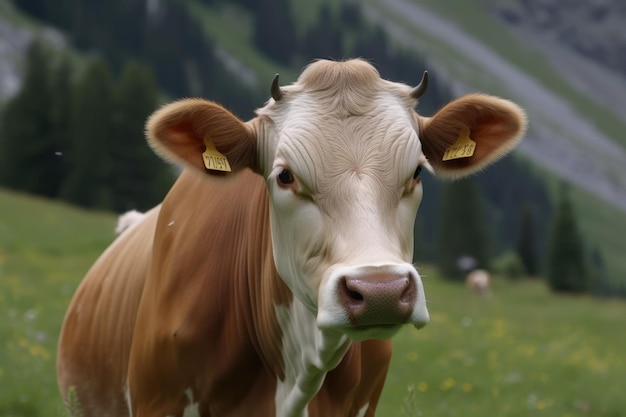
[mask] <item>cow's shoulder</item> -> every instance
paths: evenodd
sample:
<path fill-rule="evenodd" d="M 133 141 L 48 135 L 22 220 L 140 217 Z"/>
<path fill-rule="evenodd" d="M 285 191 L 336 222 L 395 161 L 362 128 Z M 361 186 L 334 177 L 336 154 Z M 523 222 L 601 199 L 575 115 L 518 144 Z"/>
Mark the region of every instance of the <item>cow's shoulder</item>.
<path fill-rule="evenodd" d="M 232 176 L 220 178 L 202 177 L 194 172 L 184 171 L 164 201 L 157 224 L 151 265 L 139 310 L 129 367 L 129 382 L 132 396 L 138 404 L 150 404 L 155 395 L 159 394 L 162 408 L 172 407 L 172 415 L 192 397 L 201 411 L 207 406 L 209 397 L 214 411 L 234 410 L 247 404 L 273 411 L 276 374 L 271 370 L 280 368 L 280 354 L 275 351 L 281 336 L 271 301 L 274 292 L 285 295 L 286 287 L 276 274 L 272 258 L 267 193 L 262 177 L 245 170 Z"/>

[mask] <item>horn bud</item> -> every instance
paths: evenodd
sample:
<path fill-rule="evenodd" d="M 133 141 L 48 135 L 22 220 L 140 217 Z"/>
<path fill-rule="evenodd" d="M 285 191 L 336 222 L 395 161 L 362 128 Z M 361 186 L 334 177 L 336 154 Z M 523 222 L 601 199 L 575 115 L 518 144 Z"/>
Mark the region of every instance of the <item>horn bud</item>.
<path fill-rule="evenodd" d="M 279 74 L 277 73 L 274 77 L 271 86 L 271 96 L 275 101 L 279 101 L 283 96 L 283 93 L 279 85 Z"/>
<path fill-rule="evenodd" d="M 428 86 L 428 72 L 424 70 L 424 73 L 420 82 L 412 91 L 411 93 L 411 97 L 417 100 L 418 99 L 424 94 Z"/>

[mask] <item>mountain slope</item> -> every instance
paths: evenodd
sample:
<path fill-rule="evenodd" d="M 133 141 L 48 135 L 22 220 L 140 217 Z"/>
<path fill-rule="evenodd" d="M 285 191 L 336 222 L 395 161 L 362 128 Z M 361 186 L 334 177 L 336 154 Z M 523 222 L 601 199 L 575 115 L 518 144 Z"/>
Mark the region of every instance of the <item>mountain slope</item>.
<path fill-rule="evenodd" d="M 477 91 L 508 97 L 524 106 L 529 116 L 529 131 L 518 152 L 526 157 L 554 188 L 561 182 L 573 184 L 572 195 L 587 249 L 598 248 L 605 258 L 608 274 L 614 282 L 623 282 L 626 271 L 625 244 L 626 228 L 626 136 L 622 134 L 626 128 L 626 119 L 618 110 L 626 108 L 626 81 L 613 73 L 611 78 L 604 77 L 609 71 L 570 53 L 560 45 L 538 40 L 505 26 L 496 13 L 501 0 L 477 0 L 473 2 L 454 0 L 443 2 L 436 0 L 413 0 L 368 0 L 363 4 L 369 19 L 384 26 L 399 44 L 428 55 L 433 77 L 446 77 L 455 94 Z M 607 99 L 607 90 L 612 90 L 611 99 Z M 588 96 L 588 90 L 595 90 Z"/>
<path fill-rule="evenodd" d="M 622 171 L 626 158 L 626 136 L 619 134 L 626 129 L 625 115 L 611 109 L 626 109 L 622 101 L 626 95 L 626 86 L 622 78 L 607 76 L 608 72 L 589 62 L 577 58 L 558 46 L 532 39 L 520 27 L 514 32 L 499 19 L 497 7 L 503 0 L 479 0 L 469 3 L 463 0 L 451 0 L 445 3 L 436 0 L 383 0 L 369 0 L 361 3 L 370 20 L 382 25 L 396 41 L 429 58 L 431 74 L 437 80 L 446 80 L 456 96 L 471 91 L 480 91 L 507 97 L 523 105 L 529 113 L 530 131 L 519 149 L 553 185 L 557 177 L 576 185 L 586 192 L 573 190 L 573 195 L 590 248 L 598 246 L 606 256 L 612 276 L 620 280 L 626 275 L 626 259 L 622 255 L 624 244 L 620 236 L 626 235 L 626 176 Z M 251 15 L 238 7 L 221 3 L 210 8 L 196 0 L 189 2 L 193 14 L 202 20 L 206 33 L 217 44 L 218 58 L 250 88 L 259 88 L 267 84 L 275 72 L 281 72 L 281 81 L 287 83 L 293 80 L 298 70 L 277 65 L 254 48 L 250 27 Z M 0 31 L 15 20 L 23 20 L 13 26 L 19 34 L 25 23 L 33 30 L 34 25 L 14 11 L 7 0 L 0 0 Z M 323 0 L 304 3 L 291 0 L 301 28 L 311 20 L 320 4 L 338 4 Z M 422 68 L 414 68 L 416 82 Z M 1 39 L 20 39 L 18 35 Z M 0 58 L 0 63 L 11 61 Z M 377 62 L 382 68 L 386 62 Z"/>
<path fill-rule="evenodd" d="M 430 56 L 436 75 L 449 77 L 457 93 L 479 90 L 512 98 L 526 108 L 529 116 L 530 128 L 526 139 L 521 146 L 521 151 L 530 159 L 562 178 L 577 185 L 626 211 L 626 175 L 622 175 L 622 167 L 626 165 L 626 151 L 621 143 L 596 126 L 596 122 L 571 105 L 569 100 L 543 85 L 537 74 L 526 72 L 492 49 L 474 35 L 411 0 L 374 0 L 369 2 L 367 9 L 368 16 L 386 27 L 389 33 L 398 41 L 407 46 L 417 48 Z M 516 45 L 510 45 L 513 53 L 518 49 L 532 49 L 528 43 L 520 42 Z M 623 82 L 614 88 L 626 88 Z M 485 13 L 485 20 L 494 18 Z M 623 121 L 617 121 L 622 127 L 626 128 Z M 534 51 L 543 54 L 545 50 Z M 572 72 L 571 77 L 578 79 Z"/>

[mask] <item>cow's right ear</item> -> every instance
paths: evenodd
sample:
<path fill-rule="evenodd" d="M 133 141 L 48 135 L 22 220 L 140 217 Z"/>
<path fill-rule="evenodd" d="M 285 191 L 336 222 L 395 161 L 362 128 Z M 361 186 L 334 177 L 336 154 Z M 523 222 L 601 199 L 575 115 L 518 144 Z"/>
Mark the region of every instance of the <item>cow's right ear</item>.
<path fill-rule="evenodd" d="M 258 172 L 256 135 L 253 128 L 216 103 L 200 99 L 184 99 L 166 105 L 152 114 L 146 123 L 146 134 L 150 145 L 158 155 L 169 161 L 181 163 L 207 173 L 226 171 L 226 165 L 234 172 L 247 167 Z M 225 165 L 224 158 L 228 161 Z"/>

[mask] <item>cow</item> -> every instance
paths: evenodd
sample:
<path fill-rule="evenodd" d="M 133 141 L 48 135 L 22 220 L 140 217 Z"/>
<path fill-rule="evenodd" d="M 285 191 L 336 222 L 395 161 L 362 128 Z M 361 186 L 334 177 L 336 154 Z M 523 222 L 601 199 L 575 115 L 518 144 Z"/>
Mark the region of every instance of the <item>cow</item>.
<path fill-rule="evenodd" d="M 486 296 L 490 295 L 491 291 L 490 280 L 490 274 L 486 270 L 480 269 L 475 269 L 469 273 L 466 278 L 466 284 L 468 289 L 470 293 L 479 296 Z"/>
<path fill-rule="evenodd" d="M 365 60 L 319 61 L 309 65 L 292 85 L 280 87 L 276 76 L 271 86 L 271 97 L 252 119 L 244 122 L 216 102 L 187 98 L 163 106 L 148 119 L 146 130 L 149 143 L 159 156 L 185 167 L 164 200 L 133 227 L 121 234 L 93 265 L 78 288 L 67 311 L 59 341 L 57 369 L 60 391 L 66 398 L 71 391 L 85 416 L 179 417 L 192 415 L 229 417 L 244 416 L 374 416 L 391 358 L 391 338 L 404 324 L 421 328 L 430 320 L 420 275 L 413 264 L 414 222 L 422 196 L 421 171 L 425 169 L 450 180 L 479 171 L 514 148 L 525 132 L 526 113 L 511 101 L 475 93 L 451 101 L 429 118 L 413 110 L 428 84 L 427 73 L 416 88 L 382 79 L 376 69 Z"/>

